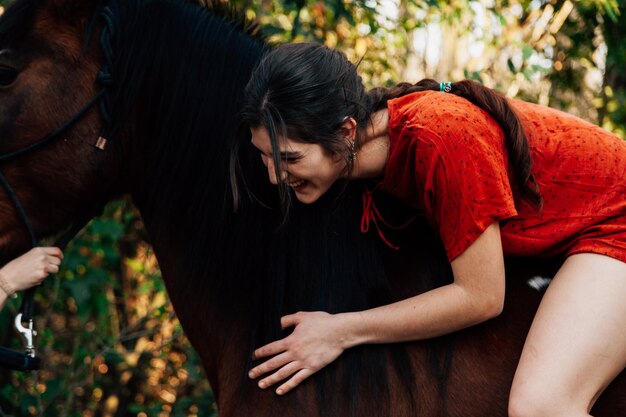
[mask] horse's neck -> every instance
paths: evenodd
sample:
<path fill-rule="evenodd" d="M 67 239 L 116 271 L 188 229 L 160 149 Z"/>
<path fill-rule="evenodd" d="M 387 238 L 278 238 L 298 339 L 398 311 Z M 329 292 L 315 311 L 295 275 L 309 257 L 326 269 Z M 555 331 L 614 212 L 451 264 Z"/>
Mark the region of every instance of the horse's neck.
<path fill-rule="evenodd" d="M 172 302 L 186 333 L 202 359 L 213 384 L 217 384 L 220 365 L 215 362 L 218 358 L 231 355 L 224 363 L 244 365 L 241 359 L 249 344 L 239 343 L 222 352 L 228 341 L 245 339 L 248 326 L 227 326 L 219 321 L 224 318 L 245 323 L 245 309 L 233 310 L 239 317 L 224 314 L 220 317 L 212 307 L 218 292 L 229 300 L 223 304 L 235 304 L 233 286 L 221 291 L 221 280 L 239 281 L 246 268 L 237 264 L 243 257 L 243 251 L 232 244 L 235 224 L 232 212 L 223 209 L 227 197 L 228 167 L 228 142 L 234 134 L 238 102 L 254 64 L 262 52 L 261 46 L 221 18 L 215 18 L 175 2 L 152 2 L 152 7 L 172 8 L 155 14 L 154 9 L 148 18 L 139 13 L 135 19 L 155 33 L 142 34 L 143 26 L 129 29 L 122 35 L 133 39 L 119 53 L 120 74 L 125 77 L 120 83 L 120 98 L 113 103 L 132 102 L 135 108 L 120 110 L 122 118 L 131 112 L 131 122 L 122 133 L 124 137 L 129 188 L 134 201 L 142 215 L 150 242 L 153 246 Z M 234 268 L 228 264 L 230 253 L 237 255 Z M 166 23 L 151 21 L 167 15 Z M 238 369 L 233 371 L 243 375 L 243 371 Z"/>

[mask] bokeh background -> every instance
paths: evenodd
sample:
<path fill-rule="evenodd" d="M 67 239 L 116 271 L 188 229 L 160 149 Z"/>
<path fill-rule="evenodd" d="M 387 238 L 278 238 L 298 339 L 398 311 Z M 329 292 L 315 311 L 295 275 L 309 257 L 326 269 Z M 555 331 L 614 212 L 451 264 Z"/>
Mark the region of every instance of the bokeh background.
<path fill-rule="evenodd" d="M 237 0 L 230 3 L 258 21 L 271 42 L 312 40 L 343 50 L 358 66 L 367 86 L 388 85 L 404 80 L 414 82 L 426 77 L 449 81 L 472 78 L 511 96 L 559 108 L 600 125 L 626 139 L 626 5 L 623 0 L 444 0 L 299 0 L 263 1 Z M 37 416 L 55 417 L 172 416 L 217 416 L 214 399 L 194 351 L 188 343 L 168 299 L 157 264 L 142 229 L 141 219 L 128 200 L 110 202 L 101 218 L 95 219 L 67 249 L 62 271 L 47 281 L 37 294 L 37 326 L 40 331 L 36 341 L 45 368 L 37 373 L 18 373 L 0 369 L 0 417 Z M 20 342 L 11 326 L 20 300 L 12 300 L 0 314 L 0 345 L 20 349 Z"/>

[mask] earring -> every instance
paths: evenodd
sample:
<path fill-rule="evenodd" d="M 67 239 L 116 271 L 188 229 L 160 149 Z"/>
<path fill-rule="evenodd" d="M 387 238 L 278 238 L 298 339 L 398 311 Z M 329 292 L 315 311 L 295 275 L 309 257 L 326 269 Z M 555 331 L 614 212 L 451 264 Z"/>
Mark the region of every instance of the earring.
<path fill-rule="evenodd" d="M 348 151 L 348 159 L 350 164 L 353 164 L 356 158 L 357 154 L 355 147 L 355 141 L 353 140 L 351 141 L 350 142 L 350 147 Z"/>

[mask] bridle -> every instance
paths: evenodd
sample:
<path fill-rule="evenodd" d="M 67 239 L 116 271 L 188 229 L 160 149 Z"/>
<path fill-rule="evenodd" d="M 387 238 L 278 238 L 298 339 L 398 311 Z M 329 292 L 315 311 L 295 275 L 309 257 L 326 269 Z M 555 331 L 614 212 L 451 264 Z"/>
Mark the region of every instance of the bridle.
<path fill-rule="evenodd" d="M 35 288 L 29 288 L 25 293 L 20 310 L 15 319 L 14 324 L 17 330 L 23 337 L 26 351 L 23 355 L 0 347 L 0 364 L 19 370 L 30 370 L 39 369 L 40 361 L 36 356 L 33 341 L 36 332 L 34 328 L 34 299 Z M 56 140 L 68 129 L 82 118 L 102 97 L 102 90 L 88 103 L 64 124 L 38 141 L 15 151 L 0 155 L 0 163 L 10 160 L 33 151 Z M 9 198 L 26 228 L 29 238 L 31 248 L 37 246 L 37 238 L 32 223 L 19 198 L 0 169 L 0 184 Z M 69 242 L 90 220 L 92 216 L 86 216 L 74 224 L 56 240 L 55 245 L 63 249 Z"/>
<path fill-rule="evenodd" d="M 64 123 L 54 130 L 35 142 L 18 149 L 0 155 L 0 164 L 39 149 L 57 140 L 69 129 L 81 120 L 95 105 L 99 105 L 100 113 L 103 123 L 99 138 L 94 145 L 98 150 L 104 150 L 109 136 L 110 116 L 108 94 L 108 88 L 112 83 L 112 78 L 110 70 L 112 60 L 111 45 L 111 40 L 114 34 L 114 25 L 111 10 L 105 6 L 98 14 L 105 22 L 101 31 L 100 42 L 103 52 L 103 65 L 97 76 L 96 81 L 101 87 L 98 93 Z M 16 370 L 36 370 L 40 368 L 40 358 L 35 355 L 34 338 L 37 334 L 34 328 L 34 296 L 36 288 L 26 290 L 19 312 L 15 318 L 14 325 L 23 338 L 25 351 L 21 353 L 7 348 L 0 347 L 0 365 Z M 0 169 L 0 185 L 5 191 L 28 233 L 31 248 L 37 247 L 37 237 L 32 223 L 21 201 Z M 103 202 L 85 211 L 69 228 L 58 237 L 54 245 L 62 249 L 75 237 L 90 220 L 101 212 L 103 207 Z"/>

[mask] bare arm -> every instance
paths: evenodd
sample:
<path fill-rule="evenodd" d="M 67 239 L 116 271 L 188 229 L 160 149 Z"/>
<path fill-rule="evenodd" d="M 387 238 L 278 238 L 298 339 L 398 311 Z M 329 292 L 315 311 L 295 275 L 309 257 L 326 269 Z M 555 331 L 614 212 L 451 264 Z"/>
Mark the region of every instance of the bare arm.
<path fill-rule="evenodd" d="M 498 223 L 492 225 L 465 251 L 451 263 L 455 282 L 392 304 L 361 312 L 343 314 L 344 325 L 350 338 L 348 347 L 365 343 L 379 343 L 396 342 L 425 339 L 450 333 L 479 323 L 496 316 L 501 312 L 505 292 L 504 265 Z"/>
<path fill-rule="evenodd" d="M 302 312 L 283 317 L 281 324 L 285 327 L 295 326 L 294 332 L 285 338 L 267 345 L 255 351 L 255 358 L 277 355 L 251 370 L 250 377 L 255 378 L 278 369 L 276 372 L 261 380 L 258 385 L 264 388 L 293 375 L 290 379 L 278 388 L 277 393 L 284 394 L 308 377 L 337 358 L 345 349 L 361 344 L 398 342 L 430 338 L 449 333 L 481 322 L 500 314 L 503 305 L 505 284 L 503 256 L 498 223 L 494 223 L 467 249 L 451 263 L 454 277 L 453 283 L 401 301 L 369 310 L 332 315 L 321 312 Z"/>

